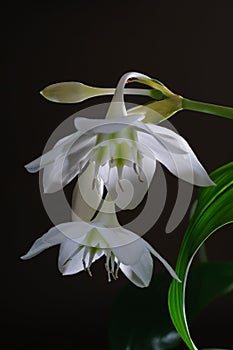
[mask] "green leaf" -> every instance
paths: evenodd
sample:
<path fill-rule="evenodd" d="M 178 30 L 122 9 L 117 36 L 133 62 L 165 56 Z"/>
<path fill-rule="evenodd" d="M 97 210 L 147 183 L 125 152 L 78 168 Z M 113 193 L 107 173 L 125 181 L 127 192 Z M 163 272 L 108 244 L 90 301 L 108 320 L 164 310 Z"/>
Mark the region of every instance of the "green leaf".
<path fill-rule="evenodd" d="M 117 298 L 112 310 L 112 317 L 109 324 L 109 330 L 111 346 L 111 350 L 137 350 L 141 349 L 150 350 L 163 350 L 174 349 L 179 343 L 181 339 L 170 319 L 167 303 L 167 296 L 171 278 L 166 272 L 162 274 L 157 274 L 147 289 L 140 289 L 132 285 L 130 285 L 123 289 Z M 201 310 L 217 297 L 230 291 L 233 287 L 233 263 L 221 262 L 219 263 L 203 263 L 193 266 L 190 272 L 190 276 L 188 286 L 187 301 L 187 305 L 191 322 L 201 311 Z M 200 290 L 201 287 L 201 293 L 197 296 L 190 292 L 193 290 Z"/>
<path fill-rule="evenodd" d="M 185 306 L 185 296 L 187 277 L 191 263 L 197 251 L 210 235 L 222 226 L 233 222 L 233 161 L 215 170 L 210 176 L 217 185 L 206 188 L 201 188 L 199 192 L 198 204 L 189 224 L 186 231 L 180 250 L 177 262 L 176 272 L 182 281 L 182 283 L 173 280 L 170 286 L 168 300 L 170 314 L 176 329 L 190 350 L 197 349 L 191 338 L 188 327 Z"/>

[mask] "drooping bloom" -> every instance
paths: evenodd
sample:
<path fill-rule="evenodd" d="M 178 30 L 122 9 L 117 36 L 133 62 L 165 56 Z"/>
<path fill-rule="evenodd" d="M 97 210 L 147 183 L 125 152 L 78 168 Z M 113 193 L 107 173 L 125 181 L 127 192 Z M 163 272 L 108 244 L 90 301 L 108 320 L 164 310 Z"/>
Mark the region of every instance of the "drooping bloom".
<path fill-rule="evenodd" d="M 90 186 L 94 187 L 97 179 L 101 178 L 112 198 L 117 198 L 116 204 L 123 209 L 133 209 L 141 202 L 147 191 L 156 169 L 156 161 L 160 162 L 172 173 L 179 178 L 195 185 L 202 186 L 214 185 L 212 181 L 186 141 L 176 133 L 164 127 L 144 122 L 144 115 L 136 114 L 128 114 L 124 101 L 124 87 L 128 80 L 134 77 L 149 80 L 150 78 L 142 74 L 136 73 L 126 73 L 120 80 L 104 120 L 102 119 L 76 118 L 74 123 L 78 131 L 58 141 L 52 149 L 27 165 L 25 166 L 29 172 L 35 172 L 44 168 L 43 178 L 44 191 L 49 193 L 59 190 L 71 181 L 74 177 L 82 172 L 89 163 L 94 163 L 95 169 Z M 129 183 L 134 187 L 130 193 Z"/>
<path fill-rule="evenodd" d="M 58 268 L 63 275 L 73 275 L 85 269 L 91 275 L 91 266 L 94 261 L 105 255 L 105 265 L 108 276 L 108 280 L 111 281 L 111 277 L 115 279 L 118 277 L 119 268 L 131 282 L 140 287 L 145 287 L 149 285 L 153 271 L 153 261 L 151 255 L 153 255 L 161 261 L 173 278 L 179 279 L 172 268 L 150 244 L 134 233 L 120 226 L 114 211 L 114 206 L 112 202 L 107 202 L 107 213 L 101 211 L 92 222 L 76 221 L 68 222 L 60 224 L 52 228 L 40 238 L 36 240 L 26 255 L 20 257 L 25 260 L 29 259 L 37 255 L 46 249 L 56 245 L 60 245 L 58 261 Z"/>

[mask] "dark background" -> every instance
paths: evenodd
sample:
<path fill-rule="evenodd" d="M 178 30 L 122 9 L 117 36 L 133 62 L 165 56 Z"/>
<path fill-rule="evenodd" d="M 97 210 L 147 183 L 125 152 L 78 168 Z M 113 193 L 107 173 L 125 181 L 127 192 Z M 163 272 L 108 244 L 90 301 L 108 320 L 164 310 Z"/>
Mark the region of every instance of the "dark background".
<path fill-rule="evenodd" d="M 51 223 L 42 205 L 38 184 L 38 174 L 31 175 L 24 170 L 24 165 L 39 155 L 52 131 L 71 114 L 90 105 L 94 101 L 86 101 L 79 105 L 57 105 L 44 100 L 38 91 L 53 82 L 73 80 L 96 86 L 113 87 L 124 72 L 138 71 L 156 78 L 163 82 L 173 91 L 190 98 L 207 102 L 232 106 L 232 23 L 233 3 L 229 1 L 146 1 L 103 1 L 79 0 L 74 1 L 23 2 L 5 5 L 2 13 L 3 33 L 2 45 L 7 45 L 2 54 L 5 61 L 3 92 L 2 106 L 4 110 L 2 120 L 8 128 L 2 128 L 4 138 L 6 131 L 9 142 L 4 143 L 2 191 L 6 213 L 7 229 L 2 230 L 2 288 L 1 317 L 3 334 L 0 341 L 4 345 L 34 349 L 46 345 L 82 349 L 110 349 L 107 336 L 107 323 L 111 313 L 111 307 L 118 292 L 129 282 L 122 274 L 116 282 L 108 283 L 102 260 L 93 266 L 94 277 L 90 278 L 85 272 L 72 276 L 62 277 L 57 269 L 57 247 L 52 248 L 35 258 L 25 262 L 19 257 L 26 253 L 32 242 L 50 228 Z M 182 111 L 172 117 L 171 122 L 188 141 L 208 172 L 232 160 L 232 121 L 200 113 Z M 191 327 L 192 335 L 199 347 L 233 347 L 231 328 L 233 307 L 232 294 L 215 301 Z M 174 266 L 187 221 L 187 217 L 171 235 L 165 235 L 164 230 L 175 196 L 172 189 L 177 181 L 168 174 L 169 192 L 165 210 L 153 229 L 148 235 L 148 239 L 169 261 Z M 232 226 L 221 228 L 208 242 L 207 247 L 210 260 L 232 260 Z M 155 259 L 155 272 L 164 270 Z"/>

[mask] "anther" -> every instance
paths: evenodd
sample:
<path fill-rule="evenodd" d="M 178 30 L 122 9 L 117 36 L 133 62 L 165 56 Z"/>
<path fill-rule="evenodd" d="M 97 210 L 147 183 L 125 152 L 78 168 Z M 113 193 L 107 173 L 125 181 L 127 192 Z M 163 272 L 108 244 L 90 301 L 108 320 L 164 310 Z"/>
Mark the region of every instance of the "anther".
<path fill-rule="evenodd" d="M 91 267 L 87 267 L 87 271 L 90 277 L 92 277 L 92 274 L 90 268 Z"/>
<path fill-rule="evenodd" d="M 117 266 L 115 271 L 115 275 L 116 279 L 118 278 L 118 274 L 120 266 L 120 262 L 118 259 Z"/>
<path fill-rule="evenodd" d="M 105 265 L 106 272 L 107 270 L 108 278 L 108 282 L 111 282 L 111 272 L 107 263 Z"/>
<path fill-rule="evenodd" d="M 138 178 L 139 182 L 143 183 L 144 181 L 141 177 L 141 175 L 138 175 Z"/>

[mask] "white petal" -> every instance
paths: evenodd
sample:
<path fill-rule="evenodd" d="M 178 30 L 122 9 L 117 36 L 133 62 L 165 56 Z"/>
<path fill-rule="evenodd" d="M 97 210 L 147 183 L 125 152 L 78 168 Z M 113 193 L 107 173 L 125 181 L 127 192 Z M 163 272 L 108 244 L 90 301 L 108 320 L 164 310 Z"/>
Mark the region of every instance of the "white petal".
<path fill-rule="evenodd" d="M 162 262 L 162 263 L 166 269 L 167 269 L 171 276 L 179 282 L 181 282 L 179 278 L 176 274 L 174 270 L 173 269 L 163 257 L 151 246 L 148 242 L 144 241 L 146 246 L 150 252 L 152 254 Z"/>
<path fill-rule="evenodd" d="M 57 157 L 61 156 L 67 152 L 71 147 L 72 145 L 81 135 L 79 132 L 76 132 L 63 138 L 58 141 L 51 150 L 24 166 L 29 172 L 33 173 L 38 171 L 48 164 L 49 164 L 54 161 Z"/>
<path fill-rule="evenodd" d="M 168 150 L 173 154 L 186 154 L 187 152 L 181 139 L 177 139 L 177 134 L 170 130 L 166 128 L 151 124 L 138 121 L 133 124 L 134 129 L 140 132 L 143 132 L 147 134 L 152 136 L 155 141 L 154 142 L 160 146 L 160 148 L 167 152 Z M 156 132 L 159 131 L 158 133 Z M 146 134 L 145 137 L 147 136 Z"/>
<path fill-rule="evenodd" d="M 137 207 L 141 202 L 145 196 L 148 190 L 156 169 L 156 162 L 149 158 L 145 156 L 144 156 L 142 160 L 141 169 L 141 176 L 140 174 L 141 179 L 139 179 L 139 177 L 135 172 L 133 168 L 134 167 L 124 166 L 122 174 L 122 179 L 124 179 L 128 181 L 132 185 L 133 189 L 133 195 L 131 200 L 129 204 L 125 207 L 121 207 L 119 208 L 126 209 L 133 209 Z M 124 182 L 127 187 L 127 182 L 122 181 L 121 184 L 123 191 L 120 192 L 122 197 L 124 196 L 124 192 L 126 191 L 124 187 Z"/>
<path fill-rule="evenodd" d="M 104 189 L 104 185 L 102 180 L 98 178 L 95 178 L 96 174 L 95 173 L 95 165 L 92 161 L 88 166 L 84 172 L 79 177 L 73 190 L 72 201 L 72 208 L 73 212 L 72 221 L 79 221 L 81 217 L 81 219 L 85 221 L 90 221 L 97 210 L 101 202 L 103 194 Z M 94 188 L 93 185 L 93 180 L 94 181 Z"/>
<path fill-rule="evenodd" d="M 78 222 L 67 222 L 60 224 L 56 226 L 59 231 L 66 237 L 72 240 L 77 243 L 81 244 L 82 241 L 85 236 L 86 238 L 87 233 L 94 228 L 93 227 L 91 224 L 90 224 L 86 222 L 82 221 Z"/>
<path fill-rule="evenodd" d="M 182 145 L 183 148 L 186 153 L 184 154 L 178 153 L 173 151 L 172 142 L 176 143 L 175 139 L 169 143 L 166 143 L 167 151 L 162 147 L 159 144 L 152 136 L 148 135 L 138 132 L 138 138 L 139 142 L 144 144 L 153 150 L 154 153 L 157 160 L 167 167 L 169 171 L 179 178 L 195 185 L 202 186 L 209 186 L 214 184 L 203 167 L 200 163 L 190 147 L 186 141 L 182 137 L 175 133 L 178 145 Z M 155 126 L 149 126 L 152 128 Z"/>
<path fill-rule="evenodd" d="M 83 222 L 77 221 L 79 222 L 69 222 L 58 225 L 57 228 L 68 238 L 81 245 L 92 247 L 97 247 L 101 249 L 114 249 L 119 247 L 122 248 L 122 254 L 128 250 L 123 247 L 129 247 L 130 250 L 134 249 L 133 247 L 135 246 L 135 255 L 144 246 L 141 242 L 141 238 L 136 234 L 131 231 L 127 230 L 122 227 L 104 227 L 103 221 L 98 224 L 94 222 L 92 223 Z M 139 258 L 137 256 L 136 260 Z M 131 257 L 128 258 L 131 259 Z"/>
<path fill-rule="evenodd" d="M 113 119 L 115 120 L 103 119 L 97 119 L 83 118 L 79 117 L 74 120 L 75 127 L 79 130 L 80 133 L 85 134 L 94 134 L 101 133 L 110 134 L 121 130 L 128 126 L 130 126 L 134 123 L 139 120 L 141 120 L 145 117 L 142 115 L 131 115 L 133 116 L 128 116 L 127 118 L 119 116 L 120 117 Z"/>
<path fill-rule="evenodd" d="M 122 264 L 120 264 L 120 268 L 127 278 L 137 286 L 143 288 L 143 287 L 147 287 L 150 283 L 152 277 L 153 269 L 153 260 L 149 251 L 146 247 L 138 263 L 135 264 L 131 266 Z"/>
<path fill-rule="evenodd" d="M 35 241 L 30 249 L 27 253 L 27 254 L 20 258 L 24 260 L 29 259 L 37 255 L 46 249 L 58 244 L 60 244 L 65 241 L 66 238 L 61 234 L 57 227 L 53 227 L 45 234 L 41 237 Z"/>
<path fill-rule="evenodd" d="M 76 254 L 64 264 L 61 271 L 63 275 L 70 275 L 75 274 L 83 270 L 84 270 L 83 262 L 82 261 L 83 255 L 83 251 L 80 251 Z"/>
<path fill-rule="evenodd" d="M 83 251 L 81 251 L 76 254 L 64 265 L 63 270 L 63 275 L 70 275 L 75 274 L 83 270 L 84 268 L 82 260 L 83 256 Z M 92 263 L 98 259 L 105 253 L 102 252 L 104 251 L 98 250 L 92 259 Z M 86 259 L 88 261 L 90 253 L 88 252 Z"/>
<path fill-rule="evenodd" d="M 74 177 L 80 172 L 80 162 L 84 156 L 86 157 L 93 147 L 95 143 L 96 139 L 95 137 L 84 137 L 86 138 L 81 138 L 70 147 L 65 154 L 54 159 L 54 161 L 44 167 L 43 176 L 43 185 L 45 193 L 52 193 L 58 191 L 71 182 Z"/>
<path fill-rule="evenodd" d="M 70 259 L 79 248 L 80 246 L 79 244 L 67 238 L 66 238 L 64 242 L 60 245 L 58 261 L 58 267 L 60 272 L 63 273 L 64 271 L 64 266 L 66 262 Z"/>
<path fill-rule="evenodd" d="M 142 240 L 139 236 L 136 240 L 129 244 L 116 247 L 117 248 L 111 248 L 114 254 L 119 260 L 122 263 L 126 265 L 130 265 L 131 266 L 137 263 L 141 258 L 143 254 L 145 248 L 143 238 Z"/>

